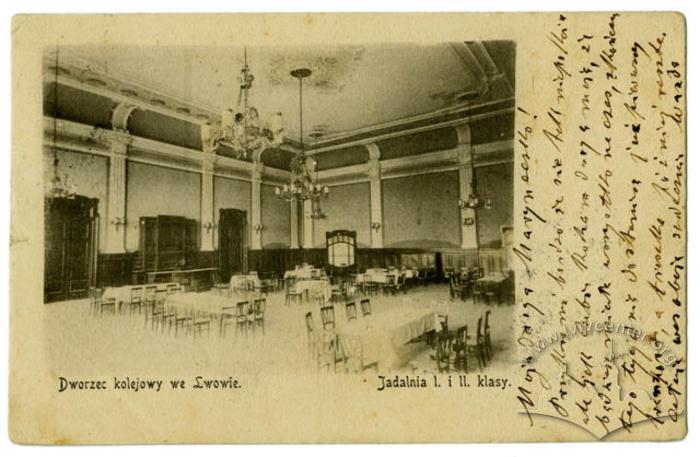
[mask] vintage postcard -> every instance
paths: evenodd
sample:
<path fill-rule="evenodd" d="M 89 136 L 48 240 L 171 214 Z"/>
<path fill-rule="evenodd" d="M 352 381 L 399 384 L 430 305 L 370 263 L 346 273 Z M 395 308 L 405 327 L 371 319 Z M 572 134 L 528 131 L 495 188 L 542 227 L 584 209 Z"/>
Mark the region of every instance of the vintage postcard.
<path fill-rule="evenodd" d="M 479 442 L 677 440 L 686 436 L 686 23 L 679 13 L 558 13 L 504 14 L 342 14 L 18 15 L 13 19 L 10 436 L 17 443 L 246 443 Z"/>

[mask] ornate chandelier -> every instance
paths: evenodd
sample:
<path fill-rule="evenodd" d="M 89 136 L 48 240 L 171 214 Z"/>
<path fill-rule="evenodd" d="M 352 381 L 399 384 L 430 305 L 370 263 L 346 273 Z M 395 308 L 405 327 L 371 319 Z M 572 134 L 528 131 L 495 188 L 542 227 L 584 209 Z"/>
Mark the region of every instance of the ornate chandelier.
<path fill-rule="evenodd" d="M 278 112 L 274 114 L 267 125 L 260 121 L 258 109 L 250 104 L 250 93 L 254 79 L 252 72 L 247 63 L 247 50 L 244 50 L 244 64 L 239 79 L 239 92 L 236 111 L 229 109 L 224 110 L 222 114 L 221 123 L 214 126 L 206 123 L 202 129 L 202 139 L 204 150 L 217 152 L 222 146 L 232 150 L 236 158 L 243 159 L 258 157 L 263 150 L 273 147 L 277 147 L 282 143 L 284 131 L 282 121 L 282 114 Z"/>
<path fill-rule="evenodd" d="M 328 196 L 330 189 L 326 186 L 322 186 L 313 177 L 316 172 L 316 161 L 306 156 L 304 149 L 303 134 L 303 79 L 311 75 L 311 70 L 307 68 L 294 69 L 290 74 L 299 80 L 299 100 L 300 140 L 300 148 L 291 161 L 291 178 L 289 184 L 285 184 L 281 187 L 276 187 L 275 192 L 278 197 L 288 201 L 300 201 L 311 200 L 312 204 L 312 212 L 311 217 L 315 219 L 321 219 L 326 217 L 321 208 L 320 201 Z"/>
<path fill-rule="evenodd" d="M 488 197 L 484 198 L 479 196 L 477 192 L 476 174 L 473 161 L 470 163 L 471 171 L 471 187 L 470 192 L 466 200 L 459 199 L 458 205 L 460 209 L 480 209 L 491 210 L 491 199 Z"/>

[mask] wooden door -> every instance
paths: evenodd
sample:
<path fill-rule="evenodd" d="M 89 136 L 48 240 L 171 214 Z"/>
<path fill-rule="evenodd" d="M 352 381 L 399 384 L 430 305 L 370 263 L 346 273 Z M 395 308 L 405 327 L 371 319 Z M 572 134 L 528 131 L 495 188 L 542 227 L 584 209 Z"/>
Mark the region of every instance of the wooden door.
<path fill-rule="evenodd" d="M 222 281 L 228 281 L 233 274 L 242 273 L 247 271 L 247 221 L 246 212 L 238 209 L 220 209 L 219 224 L 219 270 Z"/>
<path fill-rule="evenodd" d="M 86 297 L 90 287 L 95 287 L 96 277 L 97 236 L 99 224 L 97 210 L 97 200 L 78 196 L 69 199 L 63 198 L 48 199 L 46 203 L 45 222 L 45 302 Z"/>

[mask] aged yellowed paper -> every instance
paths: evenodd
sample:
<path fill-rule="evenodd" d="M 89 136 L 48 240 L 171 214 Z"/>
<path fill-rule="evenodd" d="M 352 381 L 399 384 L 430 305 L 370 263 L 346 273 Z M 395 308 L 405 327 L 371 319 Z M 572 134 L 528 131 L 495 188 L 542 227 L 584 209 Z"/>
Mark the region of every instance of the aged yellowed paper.
<path fill-rule="evenodd" d="M 674 440 L 686 435 L 686 23 L 678 13 L 506 13 L 502 14 L 345 14 L 19 15 L 13 19 L 10 436 L 18 443 L 191 443 L 448 442 Z"/>

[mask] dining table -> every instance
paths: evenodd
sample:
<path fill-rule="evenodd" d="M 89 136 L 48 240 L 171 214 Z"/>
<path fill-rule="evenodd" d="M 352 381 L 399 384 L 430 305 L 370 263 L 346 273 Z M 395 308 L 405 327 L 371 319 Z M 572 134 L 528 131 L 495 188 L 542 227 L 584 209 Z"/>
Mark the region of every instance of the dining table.
<path fill-rule="evenodd" d="M 130 303 L 132 299 L 132 289 L 136 289 L 139 290 L 138 294 L 134 296 L 142 300 L 144 297 L 146 287 L 155 286 L 156 291 L 164 291 L 171 287 L 180 287 L 179 283 L 169 282 L 168 283 L 164 283 L 141 285 L 128 285 L 113 287 L 106 287 L 102 295 L 102 299 L 111 299 L 113 298 L 118 305 Z"/>

